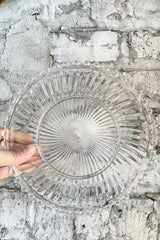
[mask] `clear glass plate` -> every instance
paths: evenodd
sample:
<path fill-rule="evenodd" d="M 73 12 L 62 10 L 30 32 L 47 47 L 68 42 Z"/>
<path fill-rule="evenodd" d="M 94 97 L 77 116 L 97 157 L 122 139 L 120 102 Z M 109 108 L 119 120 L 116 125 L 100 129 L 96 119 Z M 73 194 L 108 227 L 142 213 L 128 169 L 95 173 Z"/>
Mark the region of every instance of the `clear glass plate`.
<path fill-rule="evenodd" d="M 37 79 L 35 79 L 22 90 L 13 103 L 9 112 L 6 128 L 17 130 L 24 131 L 32 135 L 34 143 L 37 145 L 42 158 L 44 160 L 44 164 L 38 167 L 36 171 L 30 174 L 23 174 L 18 177 L 22 186 L 27 187 L 28 191 L 34 194 L 39 198 L 46 201 L 50 204 L 68 208 L 83 209 L 101 206 L 105 205 L 107 201 L 119 195 L 126 187 L 147 155 L 150 141 L 150 127 L 149 116 L 142 104 L 141 98 L 135 94 L 132 88 L 128 87 L 125 82 L 115 75 L 110 76 L 109 72 L 86 66 L 74 66 L 64 67 L 65 66 L 55 69 L 51 69 L 44 73 Z M 41 151 L 41 145 L 44 149 L 44 152 Z"/>

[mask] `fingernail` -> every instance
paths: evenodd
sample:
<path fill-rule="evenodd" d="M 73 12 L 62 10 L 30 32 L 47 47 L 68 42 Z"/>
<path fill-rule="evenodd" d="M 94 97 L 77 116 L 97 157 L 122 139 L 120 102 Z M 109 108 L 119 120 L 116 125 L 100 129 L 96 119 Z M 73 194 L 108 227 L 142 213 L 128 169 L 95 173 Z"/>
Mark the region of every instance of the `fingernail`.
<path fill-rule="evenodd" d="M 23 149 L 24 153 L 28 154 L 33 152 L 35 150 L 35 146 L 31 145 L 29 145 L 24 148 Z"/>
<path fill-rule="evenodd" d="M 40 151 L 40 152 L 44 153 L 44 147 L 42 146 L 39 147 Z"/>

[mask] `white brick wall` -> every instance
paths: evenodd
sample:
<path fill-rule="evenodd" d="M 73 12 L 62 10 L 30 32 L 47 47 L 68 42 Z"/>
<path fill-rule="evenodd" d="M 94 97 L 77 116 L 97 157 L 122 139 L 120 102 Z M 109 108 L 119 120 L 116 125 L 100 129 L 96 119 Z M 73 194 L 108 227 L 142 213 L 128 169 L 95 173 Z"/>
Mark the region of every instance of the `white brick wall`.
<path fill-rule="evenodd" d="M 35 21 L 33 21 L 34 19 L 30 17 L 23 18 L 16 24 L 12 26 L 8 31 L 7 36 L 5 42 L 5 48 L 2 55 L 1 60 L 1 66 L 13 72 L 15 71 L 20 74 L 26 73 L 30 74 L 34 74 L 49 68 L 50 62 L 49 50 L 48 41 L 48 33 L 47 29 L 41 27 L 41 24 Z"/>
<path fill-rule="evenodd" d="M 160 58 L 160 34 L 156 32 L 152 32 L 145 31 L 141 32 L 135 32 L 130 34 L 131 47 L 132 51 L 134 51 L 133 55 L 134 59 L 138 58 L 139 59 L 145 59 L 145 58 L 149 60 L 151 59 L 156 60 L 158 61 Z"/>
<path fill-rule="evenodd" d="M 94 63 L 109 69 L 110 74 L 115 74 L 113 68 L 119 69 L 119 76 L 124 73 L 135 85 L 138 89 L 142 90 L 146 97 L 151 99 L 151 106 L 154 111 L 154 116 L 160 119 L 160 47 L 160 4 L 159 0 L 118 0 L 69 0 L 63 1 L 41 0 L 37 1 L 21 0 L 12 1 L 6 0 L 0 7 L 0 125 L 2 126 L 8 106 L 8 100 L 27 82 L 34 76 L 57 63 Z M 156 160 L 148 165 L 145 173 L 134 183 L 130 192 L 130 199 L 108 204 L 105 209 L 76 216 L 60 213 L 55 209 L 50 209 L 32 198 L 26 193 L 21 192 L 18 184 L 13 183 L 13 179 L 0 180 L 0 240 L 107 240 L 160 240 L 160 223 L 159 202 L 155 199 L 159 199 L 160 178 L 159 155 Z M 146 197 L 148 193 L 157 193 L 154 201 Z"/>
<path fill-rule="evenodd" d="M 67 34 L 58 34 L 60 35 L 55 34 L 55 33 L 51 35 L 50 40 L 51 46 L 50 50 L 50 54 L 54 56 L 54 60 L 57 62 L 75 62 L 81 63 L 86 61 L 89 62 L 99 62 L 116 61 L 119 54 L 118 45 L 118 34 L 115 32 L 105 31 L 97 31 L 99 32 L 94 32 L 88 33 L 90 39 L 86 41 L 81 39 L 77 39 L 76 37 L 72 36 L 67 36 Z M 84 35 L 82 34 L 81 38 Z"/>
<path fill-rule="evenodd" d="M 91 16 L 96 22 L 96 23 L 99 27 L 116 29 L 123 30 L 129 30 L 142 29 L 154 29 L 159 30 L 159 25 L 160 17 L 159 13 L 160 7 L 159 1 L 155 0 L 152 1 L 148 0 L 144 1 L 142 0 L 133 0 L 127 1 L 119 0 L 121 1 L 109 0 L 91 0 L 91 5 L 92 11 Z"/>

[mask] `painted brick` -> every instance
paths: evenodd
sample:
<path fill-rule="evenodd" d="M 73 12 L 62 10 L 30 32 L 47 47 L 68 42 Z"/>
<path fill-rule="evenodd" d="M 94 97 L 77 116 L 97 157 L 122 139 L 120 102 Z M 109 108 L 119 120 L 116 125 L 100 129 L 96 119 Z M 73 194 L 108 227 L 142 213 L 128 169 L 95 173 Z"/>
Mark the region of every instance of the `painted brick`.
<path fill-rule="evenodd" d="M 56 62 L 75 62 L 73 61 L 82 62 L 88 61 L 91 62 L 99 62 L 116 61 L 119 54 L 118 45 L 118 34 L 114 32 L 106 31 L 108 32 L 99 31 L 98 32 L 94 32 L 90 34 L 90 39 L 86 41 L 80 40 L 78 40 L 73 37 L 68 36 L 65 34 L 52 34 L 50 38 L 51 47 L 50 52 L 50 53 L 54 58 Z"/>
<path fill-rule="evenodd" d="M 130 33 L 130 37 L 131 53 L 133 54 L 133 58 L 136 59 L 136 58 L 141 59 L 156 60 L 160 60 L 160 34 L 155 32 L 154 33 L 146 31 L 141 31 L 143 32 L 136 32 Z"/>

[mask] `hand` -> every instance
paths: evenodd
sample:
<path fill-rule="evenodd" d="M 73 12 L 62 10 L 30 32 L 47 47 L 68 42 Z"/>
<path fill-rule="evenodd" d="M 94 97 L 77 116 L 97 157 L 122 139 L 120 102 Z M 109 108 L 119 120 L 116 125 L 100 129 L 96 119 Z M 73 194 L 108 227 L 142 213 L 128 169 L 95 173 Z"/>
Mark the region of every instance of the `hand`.
<path fill-rule="evenodd" d="M 21 172 L 28 173 L 30 173 L 34 171 L 39 164 L 40 166 L 43 162 L 38 152 L 37 147 L 31 144 L 32 142 L 32 136 L 22 132 L 16 131 L 7 130 L 5 136 L 5 142 L 3 142 L 4 138 L 3 134 L 5 129 L 1 128 L 0 129 L 0 179 L 4 179 L 13 175 L 10 175 L 10 166 L 16 166 L 17 171 L 20 175 Z M 6 150 L 6 146 L 9 146 L 9 150 Z M 12 137 L 12 145 L 11 142 L 11 135 Z"/>

